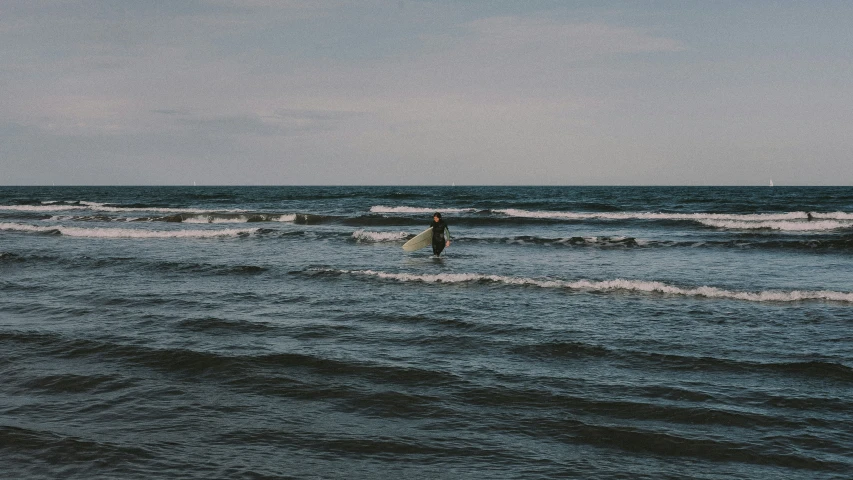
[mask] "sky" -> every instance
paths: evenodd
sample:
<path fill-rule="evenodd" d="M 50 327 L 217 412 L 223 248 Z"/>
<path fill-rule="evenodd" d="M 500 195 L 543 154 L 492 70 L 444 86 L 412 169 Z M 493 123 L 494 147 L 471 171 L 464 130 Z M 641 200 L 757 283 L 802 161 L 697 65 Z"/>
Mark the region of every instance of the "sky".
<path fill-rule="evenodd" d="M 112 0 L 0 0 L 0 185 L 716 185 L 820 185 L 853 185 L 853 1 L 726 1 L 278 0 Z"/>

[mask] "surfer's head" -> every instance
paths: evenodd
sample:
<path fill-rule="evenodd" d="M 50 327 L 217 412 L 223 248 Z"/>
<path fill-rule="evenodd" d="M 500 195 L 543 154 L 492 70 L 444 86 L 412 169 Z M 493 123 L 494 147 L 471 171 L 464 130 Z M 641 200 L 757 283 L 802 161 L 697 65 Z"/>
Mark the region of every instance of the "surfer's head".
<path fill-rule="evenodd" d="M 435 212 L 433 218 L 437 221 L 441 219 L 441 214 L 439 212 Z"/>

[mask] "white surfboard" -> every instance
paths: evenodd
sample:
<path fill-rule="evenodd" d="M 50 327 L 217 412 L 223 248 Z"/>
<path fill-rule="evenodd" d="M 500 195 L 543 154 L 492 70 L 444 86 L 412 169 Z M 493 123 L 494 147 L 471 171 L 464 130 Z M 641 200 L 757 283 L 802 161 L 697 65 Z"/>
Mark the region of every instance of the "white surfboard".
<path fill-rule="evenodd" d="M 418 250 L 427 246 L 431 244 L 432 238 L 432 226 L 405 243 L 402 247 L 405 251 L 413 251 Z"/>

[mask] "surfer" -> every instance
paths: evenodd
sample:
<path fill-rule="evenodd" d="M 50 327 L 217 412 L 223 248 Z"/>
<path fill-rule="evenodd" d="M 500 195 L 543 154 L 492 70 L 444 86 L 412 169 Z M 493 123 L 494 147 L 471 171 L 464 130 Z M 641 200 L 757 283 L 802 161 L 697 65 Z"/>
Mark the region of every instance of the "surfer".
<path fill-rule="evenodd" d="M 441 214 L 437 212 L 433 215 L 433 220 L 430 226 L 432 229 L 432 248 L 435 256 L 439 256 L 445 247 L 450 246 L 450 238 L 449 229 L 446 223 L 441 218 Z"/>

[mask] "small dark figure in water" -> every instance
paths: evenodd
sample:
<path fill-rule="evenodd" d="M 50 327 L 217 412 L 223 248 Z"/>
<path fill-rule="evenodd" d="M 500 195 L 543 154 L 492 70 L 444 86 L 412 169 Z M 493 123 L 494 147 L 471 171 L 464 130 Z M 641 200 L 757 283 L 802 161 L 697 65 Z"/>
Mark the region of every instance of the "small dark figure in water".
<path fill-rule="evenodd" d="M 439 256 L 445 247 L 450 246 L 450 238 L 449 229 L 446 224 L 441 218 L 441 214 L 437 212 L 433 215 L 433 220 L 430 226 L 432 229 L 432 248 L 435 256 Z"/>
<path fill-rule="evenodd" d="M 807 214 L 807 219 L 808 221 L 812 221 L 813 220 L 813 216 L 810 212 L 808 213 Z"/>

